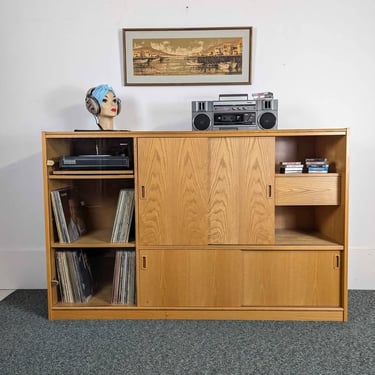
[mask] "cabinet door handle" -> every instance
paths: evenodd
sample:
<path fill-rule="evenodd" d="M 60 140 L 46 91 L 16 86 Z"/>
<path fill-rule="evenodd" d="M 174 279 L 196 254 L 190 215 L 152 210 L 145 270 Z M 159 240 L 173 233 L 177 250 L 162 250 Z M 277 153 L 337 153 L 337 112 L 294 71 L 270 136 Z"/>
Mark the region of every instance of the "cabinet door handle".
<path fill-rule="evenodd" d="M 268 198 L 272 198 L 272 185 L 267 185 L 267 196 Z"/>
<path fill-rule="evenodd" d="M 142 256 L 141 267 L 144 271 L 145 270 L 147 269 L 147 256 Z"/>
<path fill-rule="evenodd" d="M 334 269 L 340 269 L 340 256 L 339 254 L 335 254 L 334 257 Z"/>
<path fill-rule="evenodd" d="M 141 190 L 140 194 L 140 198 L 142 199 L 146 199 L 146 195 L 145 186 L 143 185 L 141 185 L 140 190 Z"/>

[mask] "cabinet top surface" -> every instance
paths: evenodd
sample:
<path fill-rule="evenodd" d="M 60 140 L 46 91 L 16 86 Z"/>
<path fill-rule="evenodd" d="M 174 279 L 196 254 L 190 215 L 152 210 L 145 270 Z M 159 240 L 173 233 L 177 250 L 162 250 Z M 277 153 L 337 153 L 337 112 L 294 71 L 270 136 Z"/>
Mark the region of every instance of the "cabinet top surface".
<path fill-rule="evenodd" d="M 94 138 L 103 137 L 107 138 L 126 137 L 142 138 L 147 137 L 192 137 L 196 138 L 203 137 L 221 137 L 228 136 L 233 137 L 264 136 L 269 137 L 292 136 L 337 135 L 347 135 L 348 131 L 348 128 L 327 128 L 325 129 L 280 129 L 276 130 L 228 131 L 144 131 L 127 131 L 123 130 L 107 131 L 42 131 L 43 137 L 52 138 Z"/>

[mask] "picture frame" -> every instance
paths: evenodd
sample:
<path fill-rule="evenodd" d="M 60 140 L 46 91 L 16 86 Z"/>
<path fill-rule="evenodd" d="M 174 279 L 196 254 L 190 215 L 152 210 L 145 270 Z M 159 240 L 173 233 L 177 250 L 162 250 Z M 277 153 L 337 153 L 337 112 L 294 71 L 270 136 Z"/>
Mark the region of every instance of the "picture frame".
<path fill-rule="evenodd" d="M 157 29 L 123 29 L 123 47 L 124 85 L 129 86 L 193 85 L 232 85 L 251 84 L 252 60 L 252 26 L 244 27 L 192 28 Z"/>

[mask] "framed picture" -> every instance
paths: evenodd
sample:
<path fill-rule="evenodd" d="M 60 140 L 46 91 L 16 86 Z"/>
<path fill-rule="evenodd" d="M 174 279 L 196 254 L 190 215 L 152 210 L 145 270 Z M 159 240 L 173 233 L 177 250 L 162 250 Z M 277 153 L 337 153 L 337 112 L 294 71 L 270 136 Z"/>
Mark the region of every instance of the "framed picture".
<path fill-rule="evenodd" d="M 251 84 L 252 38 L 252 27 L 228 27 L 224 28 L 194 28 L 172 29 L 123 29 L 124 75 L 125 85 L 141 86 L 162 85 L 228 85 Z"/>

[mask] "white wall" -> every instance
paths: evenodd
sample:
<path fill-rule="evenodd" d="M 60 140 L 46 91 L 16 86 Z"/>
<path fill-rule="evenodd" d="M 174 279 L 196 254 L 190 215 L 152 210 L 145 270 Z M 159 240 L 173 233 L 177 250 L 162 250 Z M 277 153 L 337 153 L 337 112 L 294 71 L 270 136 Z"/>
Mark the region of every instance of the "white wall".
<path fill-rule="evenodd" d="M 240 0 L 233 2 L 190 0 L 107 0 L 64 0 L 15 0 L 0 2 L 0 97 L 2 120 L 0 131 L 0 200 L 0 288 L 45 288 L 44 236 L 40 137 L 43 130 L 95 129 L 94 121 L 84 107 L 86 89 L 101 83 L 111 84 L 123 102 L 123 111 L 116 119 L 116 127 L 120 129 L 149 130 L 191 130 L 191 100 L 216 99 L 220 93 L 248 93 L 272 90 L 279 100 L 279 128 L 351 127 L 350 246 L 349 288 L 375 289 L 375 237 L 373 233 L 375 205 L 375 179 L 372 175 L 375 153 L 373 116 L 375 77 L 375 0 L 327 0 L 304 1 L 298 0 Z M 121 28 L 219 27 L 247 25 L 254 26 L 253 81 L 252 86 L 123 87 Z"/>

